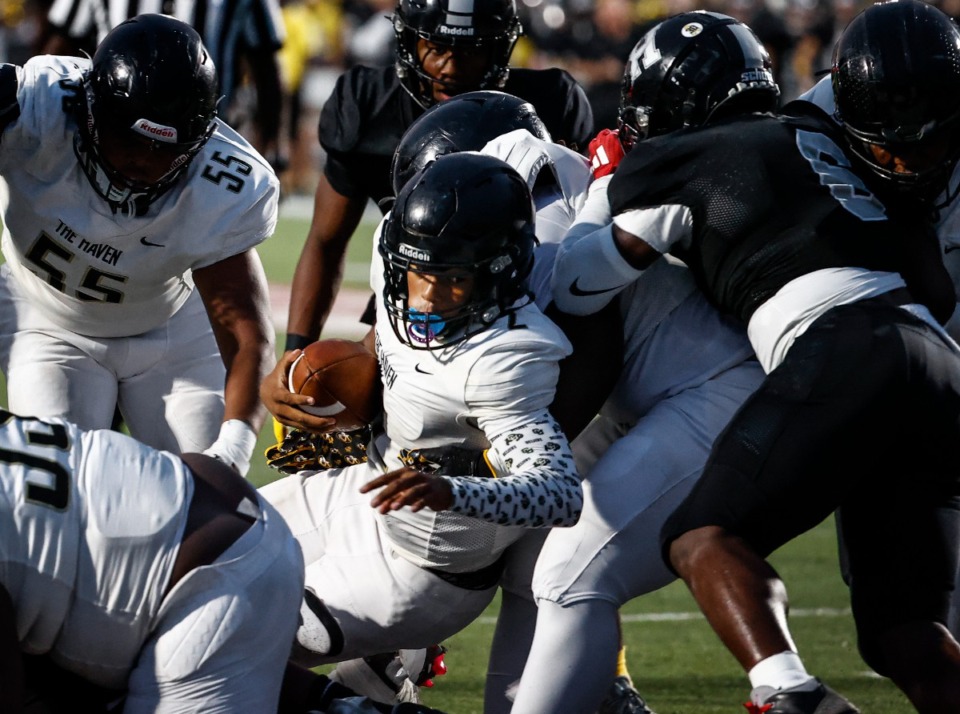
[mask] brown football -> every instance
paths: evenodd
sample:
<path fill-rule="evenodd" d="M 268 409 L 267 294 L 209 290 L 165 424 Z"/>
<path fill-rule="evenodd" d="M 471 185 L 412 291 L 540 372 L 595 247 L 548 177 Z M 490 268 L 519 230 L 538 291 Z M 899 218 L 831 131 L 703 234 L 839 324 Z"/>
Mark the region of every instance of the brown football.
<path fill-rule="evenodd" d="M 377 358 L 362 343 L 341 339 L 323 339 L 306 346 L 289 370 L 288 387 L 291 392 L 309 395 L 315 399 L 315 405 L 300 408 L 314 415 L 336 418 L 338 429 L 353 429 L 370 423 L 381 409 L 381 385 Z"/>

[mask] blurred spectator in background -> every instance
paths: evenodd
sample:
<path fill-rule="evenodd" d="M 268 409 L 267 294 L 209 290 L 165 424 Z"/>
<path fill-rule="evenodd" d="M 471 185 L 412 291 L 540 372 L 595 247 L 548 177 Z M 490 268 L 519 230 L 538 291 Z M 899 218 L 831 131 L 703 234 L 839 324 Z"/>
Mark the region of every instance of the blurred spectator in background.
<path fill-rule="evenodd" d="M 347 65 L 388 66 L 394 64 L 396 57 L 396 40 L 392 22 L 389 21 L 394 11 L 395 0 L 345 0 L 344 5 L 345 16 L 348 21 L 348 26 L 344 28 L 347 35 L 346 50 Z"/>
<path fill-rule="evenodd" d="M 344 44 L 348 20 L 340 0 L 300 0 L 283 4 L 282 11 L 287 38 L 279 53 L 282 80 L 284 89 L 283 136 L 287 144 L 284 154 L 289 157 L 288 169 L 280 176 L 284 194 L 312 194 L 319 176 L 313 149 L 316 142 L 316 112 L 320 105 L 312 79 L 317 76 L 316 70 L 323 68 L 329 76 L 328 90 L 332 89 L 334 79 L 346 62 Z"/>
<path fill-rule="evenodd" d="M 279 136 L 282 93 L 277 53 L 284 41 L 285 33 L 278 0 L 53 0 L 48 14 L 49 32 L 41 51 L 50 54 L 77 54 L 84 51 L 92 54 L 92 49 L 111 29 L 125 20 L 143 13 L 161 13 L 171 15 L 193 26 L 202 36 L 220 75 L 221 91 L 220 115 L 234 128 L 240 131 L 278 171 L 286 162 L 280 157 Z"/>
<path fill-rule="evenodd" d="M 46 13 L 51 0 L 1 0 L 0 5 L 0 62 L 22 64 L 34 54 L 40 37 L 46 24 Z"/>
<path fill-rule="evenodd" d="M 540 66 L 560 66 L 572 74 L 584 88 L 593 110 L 596 129 L 615 128 L 618 114 L 621 78 L 623 74 L 623 59 L 641 37 L 646 26 L 637 22 L 635 12 L 636 3 L 632 0 L 571 0 L 566 3 L 565 22 L 559 29 L 545 34 L 537 39 L 543 54 L 539 61 Z M 550 13 L 548 9 L 544 14 L 544 19 L 549 19 Z"/>
<path fill-rule="evenodd" d="M 773 67 L 774 79 L 781 88 L 790 84 L 785 68 L 795 43 L 795 37 L 789 30 L 782 14 L 774 12 L 765 0 L 731 0 L 726 2 L 714 2 L 712 9 L 729 15 L 748 25 L 752 29 L 767 51 L 770 56 Z"/>

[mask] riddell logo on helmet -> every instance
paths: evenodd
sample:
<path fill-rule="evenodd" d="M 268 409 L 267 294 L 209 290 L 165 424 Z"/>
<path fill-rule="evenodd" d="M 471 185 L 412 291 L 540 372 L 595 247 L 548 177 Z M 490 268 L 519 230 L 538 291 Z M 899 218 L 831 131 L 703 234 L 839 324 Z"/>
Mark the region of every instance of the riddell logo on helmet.
<path fill-rule="evenodd" d="M 438 29 L 438 34 L 458 36 L 473 36 L 476 30 L 472 27 L 453 27 L 446 25 L 441 25 Z"/>
<path fill-rule="evenodd" d="M 149 138 L 168 143 L 177 143 L 177 131 L 175 128 L 155 123 L 147 119 L 141 118 L 136 121 L 131 128 L 133 131 Z"/>
<path fill-rule="evenodd" d="M 423 262 L 431 262 L 431 258 L 430 253 L 404 243 L 399 244 L 399 253 L 404 256 L 413 260 Z"/>

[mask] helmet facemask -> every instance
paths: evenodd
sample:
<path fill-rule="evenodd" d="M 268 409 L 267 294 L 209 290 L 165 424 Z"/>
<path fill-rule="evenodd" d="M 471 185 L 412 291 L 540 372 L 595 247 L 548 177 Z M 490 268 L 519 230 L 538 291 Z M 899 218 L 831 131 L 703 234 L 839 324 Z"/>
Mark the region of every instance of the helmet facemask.
<path fill-rule="evenodd" d="M 949 188 L 949 180 L 960 155 L 960 30 L 951 18 L 932 5 L 918 0 L 901 0 L 870 5 L 847 25 L 835 46 L 831 73 L 837 120 L 842 124 L 853 158 L 878 179 L 873 187 L 888 200 L 921 203 L 934 209 L 944 206 L 957 192 L 957 187 Z"/>
<path fill-rule="evenodd" d="M 164 15 L 144 14 L 123 22 L 110 31 L 97 48 L 83 83 L 83 96 L 76 109 L 78 129 L 73 146 L 79 163 L 94 190 L 108 202 L 114 212 L 140 215 L 175 184 L 215 130 L 219 89 L 216 69 L 198 33 L 190 25 Z"/>
<path fill-rule="evenodd" d="M 916 199 L 937 209 L 946 207 L 960 191 L 960 185 L 950 186 L 950 179 L 960 158 L 960 114 L 948 122 L 932 128 L 929 132 L 921 131 L 910 140 L 904 140 L 888 132 L 886 136 L 866 136 L 849 127 L 845 127 L 849 146 L 856 159 L 883 182 L 878 187 L 892 198 Z"/>
<path fill-rule="evenodd" d="M 529 187 L 516 171 L 499 159 L 470 151 L 441 156 L 412 177 L 403 187 L 383 227 L 378 248 L 384 264 L 383 301 L 387 319 L 399 341 L 414 349 L 437 350 L 452 346 L 487 329 L 500 318 L 517 310 L 532 300 L 525 286 L 532 264 L 536 239 L 534 233 L 534 209 Z M 429 296 L 423 291 L 412 302 L 409 285 L 431 281 L 423 276 L 432 276 L 435 281 L 451 281 L 459 276 L 470 280 L 469 291 L 456 297 L 451 282 Z M 426 303 L 437 307 L 436 311 L 425 312 L 421 309 Z M 408 274 L 421 279 L 408 280 Z"/>
<path fill-rule="evenodd" d="M 483 8 L 474 8 L 473 14 L 459 14 L 447 11 L 440 0 L 433 0 L 417 11 L 411 3 L 405 12 L 405 3 L 401 2 L 392 18 L 397 41 L 396 71 L 403 87 L 421 107 L 426 108 L 436 103 L 433 93 L 434 83 L 443 86 L 447 94 L 452 95 L 483 89 L 499 90 L 503 88 L 509 76 L 509 59 L 522 30 L 511 1 L 503 5 L 507 11 L 497 15 L 486 15 Z M 419 49 L 420 39 L 454 52 L 459 51 L 483 54 L 486 69 L 476 83 L 470 85 L 455 83 L 431 76 L 422 65 Z M 416 17 L 405 17 L 405 14 L 417 13 Z"/>
<path fill-rule="evenodd" d="M 105 120 L 98 121 L 96 98 L 88 77 L 84 83 L 85 111 L 80 114 L 78 131 L 74 139 L 74 150 L 80 166 L 93 188 L 111 207 L 113 211 L 133 215 L 142 215 L 148 207 L 170 189 L 186 170 L 189 164 L 213 133 L 216 124 L 212 121 L 204 134 L 194 141 L 182 143 L 151 138 L 151 136 L 176 136 L 176 129 L 152 122 L 145 118 L 138 119 L 132 126 L 127 127 Z M 170 169 L 156 180 L 147 182 L 129 178 L 111 164 L 101 150 L 101 135 L 110 135 L 124 138 L 143 137 L 142 144 L 132 149 L 145 152 L 161 151 L 170 155 Z"/>
<path fill-rule="evenodd" d="M 389 249 L 381 244 L 380 251 L 385 267 L 385 306 L 388 319 L 395 334 L 400 341 L 413 349 L 434 350 L 449 347 L 485 330 L 504 314 L 514 311 L 530 300 L 517 304 L 517 297 L 512 291 L 508 294 L 502 289 L 502 274 L 517 271 L 512 258 L 505 254 L 466 266 L 458 263 L 424 265 Z M 459 307 L 439 314 L 419 311 L 410 306 L 407 273 L 444 277 L 453 272 L 468 272 L 475 278 L 470 297 Z M 401 251 L 414 252 L 409 245 L 401 244 Z"/>

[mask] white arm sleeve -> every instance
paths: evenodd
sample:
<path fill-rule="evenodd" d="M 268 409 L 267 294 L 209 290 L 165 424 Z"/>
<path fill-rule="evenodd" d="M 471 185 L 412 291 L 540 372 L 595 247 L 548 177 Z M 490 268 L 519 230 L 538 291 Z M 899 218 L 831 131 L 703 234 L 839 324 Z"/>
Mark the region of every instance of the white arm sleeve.
<path fill-rule="evenodd" d="M 544 408 L 522 427 L 509 429 L 491 438 L 492 461 L 503 468 L 504 475 L 496 478 L 460 477 L 445 477 L 452 483 L 454 500 L 450 510 L 496 524 L 540 528 L 574 525 L 579 518 L 583 503 L 583 494 L 568 441 L 552 415 Z"/>
<path fill-rule="evenodd" d="M 642 271 L 634 268 L 624 259 L 614 241 L 611 223 L 582 237 L 570 246 L 566 238 L 555 261 L 552 282 L 552 293 L 557 306 L 565 312 L 577 315 L 593 314 L 603 308 L 621 291 L 639 277 Z"/>
<path fill-rule="evenodd" d="M 590 185 L 586 200 L 564 238 L 554 263 L 551 287 L 553 298 L 559 308 L 567 313 L 582 315 L 591 314 L 603 308 L 625 287 L 642 273 L 630 266 L 620 254 L 614 242 L 611 230 L 612 222 L 607 191 L 612 176 L 606 176 L 596 180 Z"/>

